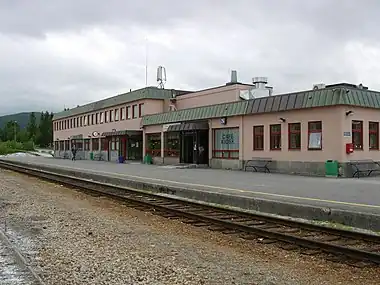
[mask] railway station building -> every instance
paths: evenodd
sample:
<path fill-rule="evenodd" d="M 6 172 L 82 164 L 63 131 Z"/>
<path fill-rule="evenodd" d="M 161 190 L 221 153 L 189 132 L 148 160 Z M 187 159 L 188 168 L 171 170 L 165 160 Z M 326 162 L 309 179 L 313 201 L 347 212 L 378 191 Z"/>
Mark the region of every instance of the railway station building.
<path fill-rule="evenodd" d="M 188 91 L 147 87 L 55 114 L 53 121 L 55 152 L 57 158 L 71 158 L 70 148 L 74 145 L 77 150 L 77 158 L 110 161 L 142 161 L 148 157 L 156 164 L 204 166 L 228 169 L 243 169 L 249 160 L 268 160 L 271 172 L 292 173 L 311 175 L 324 175 L 326 161 L 333 161 L 339 164 L 339 171 L 342 176 L 351 176 L 350 161 L 369 159 L 380 162 L 379 137 L 380 110 L 380 92 L 371 91 L 365 86 L 344 83 L 329 85 L 316 84 L 308 90 L 284 94 L 273 95 L 272 88 L 267 85 L 267 79 L 262 77 L 254 78 L 253 84 L 243 84 L 238 82 L 235 74 L 227 84 L 199 91 Z"/>

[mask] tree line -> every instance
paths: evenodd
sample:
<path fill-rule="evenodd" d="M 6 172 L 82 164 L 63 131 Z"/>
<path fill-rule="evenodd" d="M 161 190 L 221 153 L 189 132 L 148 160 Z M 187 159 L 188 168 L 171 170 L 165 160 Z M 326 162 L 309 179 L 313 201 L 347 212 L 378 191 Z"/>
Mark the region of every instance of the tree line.
<path fill-rule="evenodd" d="M 17 121 L 8 121 L 4 127 L 0 131 L 0 141 L 7 141 L 28 142 L 32 142 L 36 145 L 43 147 L 47 147 L 51 146 L 53 139 L 53 130 L 52 125 L 53 113 L 46 112 L 41 112 L 39 123 L 37 121 L 36 114 L 33 112 L 30 114 L 28 123 L 26 127 L 22 129 Z"/>

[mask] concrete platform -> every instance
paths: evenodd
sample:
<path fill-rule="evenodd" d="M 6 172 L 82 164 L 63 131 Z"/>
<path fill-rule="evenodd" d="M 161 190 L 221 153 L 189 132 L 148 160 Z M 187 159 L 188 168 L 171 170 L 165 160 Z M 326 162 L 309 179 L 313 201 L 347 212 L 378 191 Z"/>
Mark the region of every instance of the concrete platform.
<path fill-rule="evenodd" d="M 37 157 L 14 157 L 1 159 L 36 165 L 40 168 L 49 169 L 101 181 L 179 196 L 185 198 L 192 199 L 267 213 L 306 219 L 328 221 L 371 230 L 380 231 L 380 178 L 344 179 L 307 177 L 234 171 L 207 169 L 187 169 L 164 166 L 145 165 L 137 163 L 127 164 L 117 164 L 105 162 L 83 161 L 76 161 Z"/>

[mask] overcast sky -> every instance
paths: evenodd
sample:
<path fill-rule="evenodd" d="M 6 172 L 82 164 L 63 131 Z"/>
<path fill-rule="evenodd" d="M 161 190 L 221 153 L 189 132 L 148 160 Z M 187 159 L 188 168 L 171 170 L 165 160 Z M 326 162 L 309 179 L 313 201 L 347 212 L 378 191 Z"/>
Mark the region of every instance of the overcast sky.
<path fill-rule="evenodd" d="M 303 89 L 310 89 L 314 83 L 334 83 L 343 81 L 357 84 L 362 82 L 371 89 L 380 90 L 380 34 L 377 29 L 380 25 L 380 1 L 373 0 L 307 0 L 194 0 L 190 1 L 170 0 L 106 0 L 0 0 L 0 91 L 1 97 L 0 114 L 46 109 L 56 111 L 104 98 L 145 86 L 145 62 L 147 45 L 148 63 L 148 85 L 156 85 L 156 67 L 162 64 L 167 69 L 167 88 L 178 88 L 194 90 L 225 84 L 229 79 L 231 69 L 238 70 L 238 80 L 249 84 L 253 76 L 267 76 L 275 94 Z"/>

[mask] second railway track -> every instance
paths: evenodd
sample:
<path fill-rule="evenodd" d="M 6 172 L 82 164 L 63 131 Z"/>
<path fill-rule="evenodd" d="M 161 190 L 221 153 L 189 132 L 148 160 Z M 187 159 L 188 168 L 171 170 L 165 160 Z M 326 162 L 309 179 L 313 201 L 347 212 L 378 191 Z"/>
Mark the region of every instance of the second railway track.
<path fill-rule="evenodd" d="M 237 234 L 246 239 L 259 239 L 264 243 L 272 243 L 276 242 L 283 245 L 281 247 L 289 249 L 300 249 L 306 251 L 310 254 L 316 254 L 321 252 L 331 254 L 340 261 L 344 261 L 354 265 L 363 262 L 380 265 L 380 236 L 311 224 L 269 216 L 236 211 L 210 205 L 203 204 L 155 194 L 126 187 L 117 186 L 41 170 L 31 167 L 17 165 L 9 162 L 0 161 L 0 168 L 7 169 L 85 190 L 92 194 L 103 195 L 120 200 L 136 208 L 153 210 L 157 213 L 168 218 L 182 218 L 187 223 L 197 226 L 205 226 L 215 231 L 219 231 L 229 234 Z"/>

